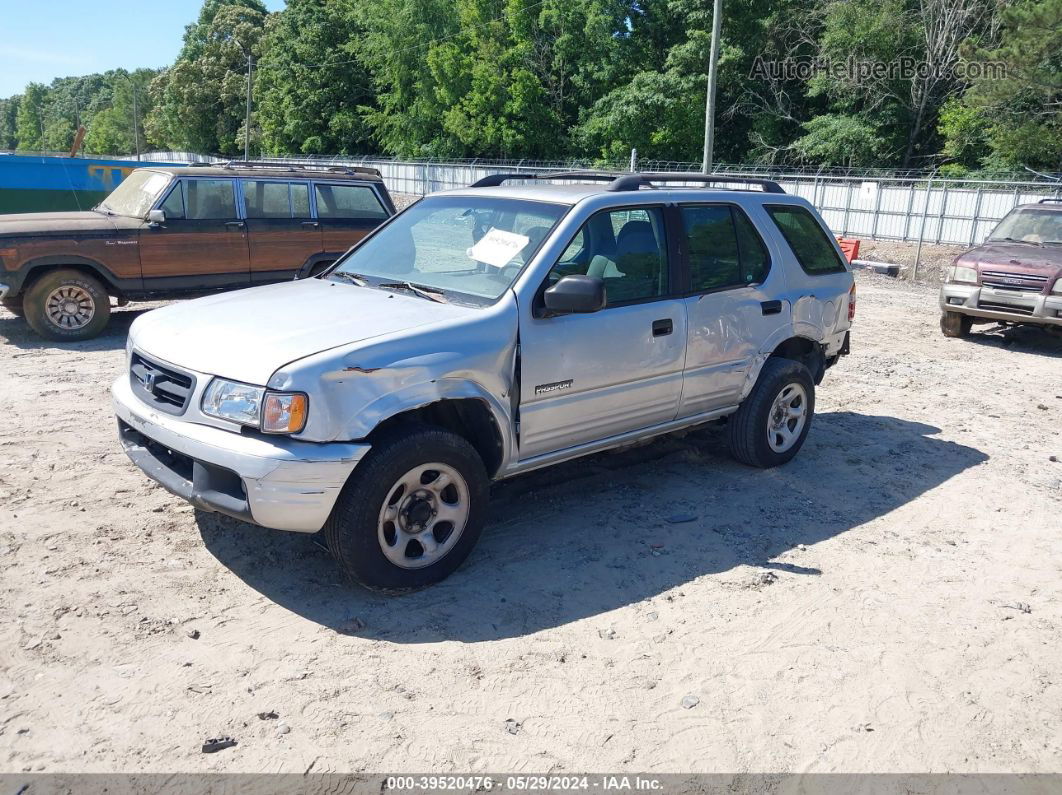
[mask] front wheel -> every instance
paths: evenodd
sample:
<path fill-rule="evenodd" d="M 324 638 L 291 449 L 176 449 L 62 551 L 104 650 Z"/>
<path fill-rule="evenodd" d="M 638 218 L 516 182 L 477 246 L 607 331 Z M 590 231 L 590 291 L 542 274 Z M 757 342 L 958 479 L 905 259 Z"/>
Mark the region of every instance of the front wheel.
<path fill-rule="evenodd" d="M 814 384 L 810 371 L 800 362 L 782 358 L 770 358 L 765 362 L 755 386 L 740 408 L 728 421 L 728 441 L 732 455 L 741 462 L 751 466 L 767 468 L 784 464 L 794 457 L 804 443 L 813 418 L 815 401 Z"/>
<path fill-rule="evenodd" d="M 484 525 L 489 494 L 489 480 L 483 464 L 475 449 L 464 438 L 443 429 L 422 425 L 411 425 L 390 431 L 374 442 L 371 450 L 357 466 L 345 486 L 323 531 L 328 549 L 350 579 L 371 590 L 398 593 L 428 586 L 445 578 L 463 563 L 478 539 Z"/>
<path fill-rule="evenodd" d="M 972 327 L 972 317 L 955 312 L 946 311 L 942 313 L 940 320 L 940 326 L 944 337 L 959 338 L 967 336 L 970 332 Z"/>
<path fill-rule="evenodd" d="M 24 302 L 25 318 L 32 329 L 44 338 L 60 341 L 77 341 L 93 338 L 103 330 L 109 320 L 110 310 L 109 296 L 101 283 L 95 278 L 79 271 L 63 269 L 47 273 L 34 282 L 25 294 Z"/>

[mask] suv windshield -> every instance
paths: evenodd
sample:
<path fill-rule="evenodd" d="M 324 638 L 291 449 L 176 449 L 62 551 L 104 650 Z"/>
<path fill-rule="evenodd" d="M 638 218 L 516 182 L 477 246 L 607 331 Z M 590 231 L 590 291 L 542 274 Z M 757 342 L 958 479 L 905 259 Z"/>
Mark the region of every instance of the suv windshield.
<path fill-rule="evenodd" d="M 1056 210 L 1038 209 L 1020 209 L 1008 214 L 997 226 L 990 236 L 988 240 L 1025 242 L 1036 244 L 1062 244 L 1062 212 Z"/>
<path fill-rule="evenodd" d="M 98 205 L 98 209 L 118 215 L 141 218 L 146 217 L 147 212 L 158 197 L 170 182 L 171 178 L 170 174 L 147 170 L 135 170 L 129 174 L 110 195 Z"/>
<path fill-rule="evenodd" d="M 492 197 L 428 197 L 402 213 L 341 261 L 333 274 L 342 273 L 392 282 L 408 282 L 419 287 L 460 293 L 495 300 L 510 286 L 558 221 L 570 209 L 565 205 Z"/>

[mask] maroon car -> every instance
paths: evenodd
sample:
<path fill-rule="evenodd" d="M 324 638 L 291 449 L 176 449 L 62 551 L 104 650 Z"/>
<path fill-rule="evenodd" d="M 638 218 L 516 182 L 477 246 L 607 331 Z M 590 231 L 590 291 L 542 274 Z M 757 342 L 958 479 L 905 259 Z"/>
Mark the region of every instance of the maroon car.
<path fill-rule="evenodd" d="M 1019 206 L 1002 219 L 983 244 L 957 257 L 950 269 L 940 294 L 941 326 L 944 336 L 959 337 L 967 335 L 973 323 L 1030 324 L 1062 331 L 1062 199 L 1044 199 L 1040 203 Z"/>

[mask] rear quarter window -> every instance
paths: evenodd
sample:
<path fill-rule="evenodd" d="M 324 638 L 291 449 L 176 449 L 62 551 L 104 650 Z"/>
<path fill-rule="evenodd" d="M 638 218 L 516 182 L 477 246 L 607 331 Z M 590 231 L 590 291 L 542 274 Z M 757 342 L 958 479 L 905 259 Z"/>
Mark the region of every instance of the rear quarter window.
<path fill-rule="evenodd" d="M 832 241 L 816 218 L 805 208 L 795 205 L 766 205 L 765 208 L 792 250 L 803 270 L 810 275 L 815 275 L 844 272 L 846 268 Z"/>

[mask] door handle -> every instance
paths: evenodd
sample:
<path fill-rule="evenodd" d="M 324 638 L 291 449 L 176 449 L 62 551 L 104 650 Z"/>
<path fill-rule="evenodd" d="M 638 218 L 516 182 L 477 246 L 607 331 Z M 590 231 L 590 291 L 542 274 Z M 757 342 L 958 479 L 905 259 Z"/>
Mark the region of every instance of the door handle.
<path fill-rule="evenodd" d="M 652 333 L 654 337 L 666 336 L 673 332 L 673 321 L 670 319 L 662 319 L 652 322 Z"/>
<path fill-rule="evenodd" d="M 317 228 L 319 227 L 319 223 L 315 221 L 305 221 L 300 224 L 305 227 Z"/>
<path fill-rule="evenodd" d="M 230 221 L 225 223 L 225 227 L 229 227 L 244 228 L 244 221 Z"/>
<path fill-rule="evenodd" d="M 761 307 L 762 315 L 766 316 L 769 315 L 780 314 L 782 310 L 782 302 L 779 300 L 773 300 L 761 302 Z"/>

